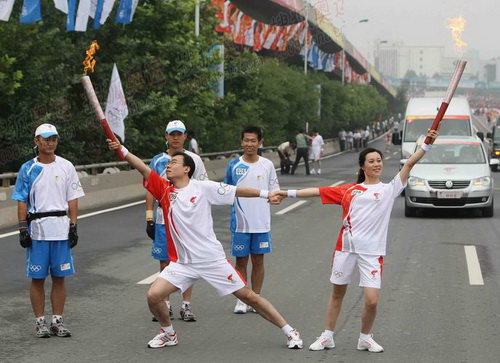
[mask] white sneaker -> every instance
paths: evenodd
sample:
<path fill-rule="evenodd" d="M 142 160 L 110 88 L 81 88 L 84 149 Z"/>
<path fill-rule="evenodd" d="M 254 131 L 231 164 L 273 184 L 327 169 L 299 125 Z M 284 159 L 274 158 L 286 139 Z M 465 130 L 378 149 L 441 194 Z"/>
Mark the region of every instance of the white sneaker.
<path fill-rule="evenodd" d="M 312 169 L 310 173 L 312 175 L 316 174 L 316 173 L 315 169 Z"/>
<path fill-rule="evenodd" d="M 367 350 L 374 353 L 383 352 L 384 350 L 382 346 L 381 346 L 373 340 L 373 336 L 374 335 L 370 334 L 368 339 L 359 339 L 358 342 L 357 349 L 360 350 Z"/>
<path fill-rule="evenodd" d="M 257 312 L 254 308 L 249 305 L 247 305 L 247 312 L 257 313 Z"/>
<path fill-rule="evenodd" d="M 234 309 L 234 313 L 237 314 L 246 314 L 248 310 L 248 306 L 240 300 L 238 298 L 236 305 Z"/>
<path fill-rule="evenodd" d="M 321 169 L 318 169 L 318 170 L 317 174 L 321 174 Z"/>
<path fill-rule="evenodd" d="M 317 351 L 326 349 L 330 349 L 335 348 L 335 344 L 333 338 L 330 338 L 325 335 L 325 333 L 322 333 L 320 337 L 318 337 L 316 341 L 310 345 L 309 350 L 313 351 Z"/>
<path fill-rule="evenodd" d="M 160 329 L 160 333 L 153 338 L 153 339 L 148 342 L 148 348 L 162 348 L 166 346 L 174 346 L 178 344 L 177 336 L 175 331 L 174 330 L 171 334 L 167 333 Z"/>
<path fill-rule="evenodd" d="M 303 342 L 298 331 L 295 329 L 291 332 L 290 336 L 287 337 L 287 345 L 289 349 L 302 349 L 303 345 Z"/>

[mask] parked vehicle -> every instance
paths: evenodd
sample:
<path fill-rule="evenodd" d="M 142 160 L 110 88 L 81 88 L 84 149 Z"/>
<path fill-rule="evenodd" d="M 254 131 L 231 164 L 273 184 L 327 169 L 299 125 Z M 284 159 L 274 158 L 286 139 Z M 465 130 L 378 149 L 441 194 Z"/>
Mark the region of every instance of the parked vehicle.
<path fill-rule="evenodd" d="M 500 125 L 496 125 L 492 127 L 492 132 L 487 135 L 491 140 L 490 145 L 490 157 L 496 159 L 500 159 Z M 497 171 L 499 166 L 495 165 L 491 167 L 493 171 Z"/>
<path fill-rule="evenodd" d="M 491 175 L 490 165 L 499 165 L 500 159 L 489 159 L 482 142 L 478 136 L 445 136 L 438 138 L 427 153 L 411 171 L 405 191 L 405 217 L 416 216 L 417 210 L 427 208 L 476 208 L 481 210 L 484 217 L 492 217 L 494 213 L 494 181 Z M 420 147 L 426 138 L 423 136 L 416 141 L 416 148 Z M 401 163 L 405 164 L 406 159 L 402 159 Z"/>

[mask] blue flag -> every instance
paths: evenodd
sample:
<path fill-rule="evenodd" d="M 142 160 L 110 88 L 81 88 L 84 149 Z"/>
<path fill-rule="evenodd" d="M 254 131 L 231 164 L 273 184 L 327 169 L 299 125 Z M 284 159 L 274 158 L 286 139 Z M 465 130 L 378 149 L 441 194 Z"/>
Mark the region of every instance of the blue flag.
<path fill-rule="evenodd" d="M 23 24 L 31 23 L 34 22 L 39 21 L 42 19 L 41 12 L 40 0 L 24 0 L 20 21 Z"/>
<path fill-rule="evenodd" d="M 131 22 L 131 18 L 133 2 L 132 0 L 120 0 L 119 8 L 118 9 L 115 20 L 115 23 L 128 24 L 132 23 Z"/>
<path fill-rule="evenodd" d="M 75 26 L 76 6 L 76 0 L 68 0 L 68 5 L 67 24 L 67 31 L 73 31 L 75 30 Z"/>
<path fill-rule="evenodd" d="M 100 20 L 102 15 L 104 0 L 98 0 L 96 5 L 96 9 L 94 17 L 93 28 L 93 29 L 97 29 L 96 30 L 100 28 Z"/>

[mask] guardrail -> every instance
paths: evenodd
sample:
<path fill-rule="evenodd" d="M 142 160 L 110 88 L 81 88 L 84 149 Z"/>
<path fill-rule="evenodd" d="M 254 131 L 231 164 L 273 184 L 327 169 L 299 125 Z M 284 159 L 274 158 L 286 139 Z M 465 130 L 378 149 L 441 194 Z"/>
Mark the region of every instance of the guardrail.
<path fill-rule="evenodd" d="M 98 163 L 92 164 L 75 166 L 76 172 L 82 172 L 80 176 L 96 175 L 105 172 L 107 168 L 109 173 L 113 173 L 112 168 L 120 168 L 120 170 L 130 170 L 131 168 L 127 161 L 117 161 L 115 162 Z M 203 161 L 207 160 L 220 159 L 230 157 L 234 157 L 243 153 L 243 149 L 239 149 L 235 150 L 207 153 L 199 154 Z M 12 172 L 8 173 L 0 174 L 1 187 L 9 187 L 14 183 L 18 173 Z M 271 146 L 269 147 L 264 147 L 264 151 L 268 150 L 273 151 L 277 149 L 277 146 Z M 149 158 L 150 159 L 143 159 L 144 162 L 148 164 L 153 159 Z M 118 170 L 113 171 L 117 172 Z"/>

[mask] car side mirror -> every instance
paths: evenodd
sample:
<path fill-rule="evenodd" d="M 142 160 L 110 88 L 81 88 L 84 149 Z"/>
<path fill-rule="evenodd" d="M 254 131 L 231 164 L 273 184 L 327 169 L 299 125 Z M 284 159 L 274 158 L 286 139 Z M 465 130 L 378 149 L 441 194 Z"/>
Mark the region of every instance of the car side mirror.
<path fill-rule="evenodd" d="M 491 138 L 493 137 L 491 132 L 488 132 L 486 137 L 489 139 L 493 139 Z"/>
<path fill-rule="evenodd" d="M 484 133 L 482 132 L 477 132 L 477 136 L 479 137 L 481 141 L 484 141 Z"/>

